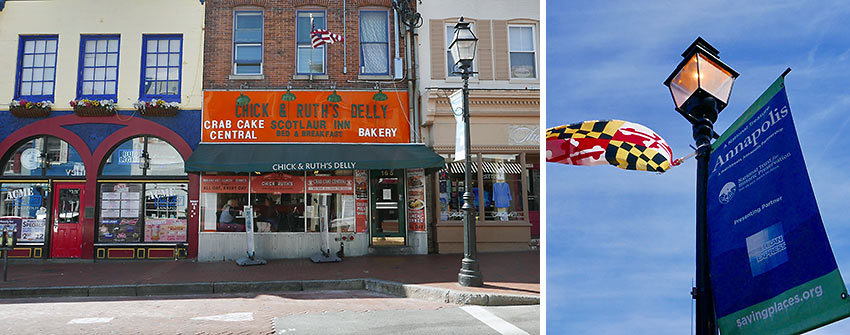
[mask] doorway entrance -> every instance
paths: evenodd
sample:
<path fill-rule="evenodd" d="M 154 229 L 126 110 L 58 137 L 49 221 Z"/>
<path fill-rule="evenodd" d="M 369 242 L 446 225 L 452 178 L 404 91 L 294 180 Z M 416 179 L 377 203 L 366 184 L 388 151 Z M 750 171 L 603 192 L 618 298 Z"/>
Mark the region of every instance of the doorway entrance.
<path fill-rule="evenodd" d="M 404 169 L 395 170 L 373 170 L 369 173 L 372 192 L 371 211 L 371 245 L 376 246 L 402 246 L 406 244 L 405 238 L 407 229 L 404 202 Z"/>
<path fill-rule="evenodd" d="M 51 238 L 51 258 L 80 258 L 82 250 L 82 225 L 83 203 L 85 188 L 84 183 L 55 183 L 53 195 L 53 221 Z"/>

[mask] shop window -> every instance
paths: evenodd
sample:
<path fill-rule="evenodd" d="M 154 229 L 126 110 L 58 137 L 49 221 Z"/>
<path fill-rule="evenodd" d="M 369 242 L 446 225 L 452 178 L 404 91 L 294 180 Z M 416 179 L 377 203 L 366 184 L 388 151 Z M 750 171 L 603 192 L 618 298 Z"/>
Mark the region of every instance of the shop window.
<path fill-rule="evenodd" d="M 120 37 L 116 35 L 82 35 L 81 40 L 78 81 L 78 98 L 97 100 L 112 99 L 117 101 L 117 79 L 119 60 L 119 49 Z"/>
<path fill-rule="evenodd" d="M 58 36 L 53 35 L 51 36 L 21 36 L 19 44 L 18 61 L 16 76 L 15 98 L 19 100 L 23 99 L 36 102 L 45 101 L 54 101 L 54 95 L 55 73 L 57 52 Z"/>
<path fill-rule="evenodd" d="M 182 35 L 144 35 L 142 45 L 143 64 L 140 94 L 140 100 L 160 99 L 171 102 L 180 102 L 180 90 L 182 62 Z"/>
<path fill-rule="evenodd" d="M 352 171 L 320 171 L 260 174 L 251 175 L 251 190 L 250 199 L 255 215 L 255 231 L 260 232 L 320 232 L 322 220 L 327 217 L 330 232 L 353 232 L 355 228 L 354 192 Z M 231 232 L 245 232 L 244 205 L 249 204 L 248 187 L 248 175 L 203 175 L 201 179 L 202 225 L 204 231 Z"/>
<path fill-rule="evenodd" d="M 144 242 L 187 242 L 187 214 L 188 185 L 184 183 L 146 183 L 145 187 L 144 226 Z"/>
<path fill-rule="evenodd" d="M 101 175 L 110 176 L 186 176 L 183 158 L 176 149 L 167 142 L 156 137 L 144 136 L 133 138 L 121 143 L 109 154 L 103 167 Z"/>
<path fill-rule="evenodd" d="M 237 75 L 258 75 L 262 74 L 263 57 L 263 11 L 234 11 L 234 33 L 233 37 L 234 49 L 234 66 L 233 73 Z"/>
<path fill-rule="evenodd" d="M 187 214 L 188 184 L 184 183 L 102 183 L 99 191 L 100 207 L 98 238 L 99 243 L 125 243 L 158 242 L 174 243 L 187 241 Z"/>
<path fill-rule="evenodd" d="M 447 169 L 441 170 L 438 173 L 440 213 L 440 221 L 462 221 L 464 217 L 465 213 L 462 208 L 464 202 L 463 195 L 466 191 L 465 182 L 465 161 L 454 161 L 454 155 L 441 155 L 446 157 Z M 477 171 L 478 172 L 477 156 L 472 154 L 471 172 L 472 186 L 472 191 L 477 191 L 478 187 Z M 476 203 L 472 211 L 474 216 L 478 218 L 479 207 Z"/>
<path fill-rule="evenodd" d="M 451 52 L 449 48 L 453 40 L 455 31 L 454 24 L 448 24 L 445 29 L 446 37 L 446 41 L 445 48 L 447 56 L 447 76 L 452 77 L 459 77 L 461 76 L 460 72 L 462 71 L 460 67 L 456 65 L 456 60 L 453 59 Z M 469 69 L 470 72 L 474 72 L 475 65 L 473 61 L 473 65 Z M 470 22 L 469 27 L 474 30 L 474 24 Z"/>
<path fill-rule="evenodd" d="M 482 200 L 485 208 L 485 220 L 508 221 L 521 220 L 525 218 L 523 209 L 522 192 L 522 178 L 523 168 L 520 163 L 519 154 L 482 154 L 482 161 L 483 185 L 478 192 L 474 192 L 476 196 L 476 207 Z"/>
<path fill-rule="evenodd" d="M 11 150 L 4 163 L 3 176 L 64 176 L 81 177 L 85 176 L 85 166 L 77 151 L 65 141 L 52 136 L 41 136 L 25 141 Z"/>
<path fill-rule="evenodd" d="M 536 78 L 536 63 L 534 30 L 533 26 L 521 26 L 509 26 L 510 77 L 513 78 Z"/>
<path fill-rule="evenodd" d="M 2 183 L 0 187 L 0 199 L 2 199 L 2 206 L 0 206 L 0 228 L 15 228 L 17 237 L 19 242 L 44 242 L 47 216 L 47 209 L 49 205 L 49 188 L 47 183 Z"/>
<path fill-rule="evenodd" d="M 143 183 L 105 183 L 100 186 L 100 208 L 98 236 L 98 242 L 117 243 L 133 243 L 142 241 L 143 226 L 142 213 Z"/>
<path fill-rule="evenodd" d="M 367 75 L 389 75 L 389 52 L 388 13 L 385 11 L 360 11 L 360 52 L 361 66 L 360 73 Z"/>
<path fill-rule="evenodd" d="M 325 54 L 326 46 L 322 45 L 312 48 L 311 31 L 315 29 L 326 29 L 325 11 L 297 11 L 296 34 L 296 52 L 297 74 L 302 75 L 325 75 Z"/>

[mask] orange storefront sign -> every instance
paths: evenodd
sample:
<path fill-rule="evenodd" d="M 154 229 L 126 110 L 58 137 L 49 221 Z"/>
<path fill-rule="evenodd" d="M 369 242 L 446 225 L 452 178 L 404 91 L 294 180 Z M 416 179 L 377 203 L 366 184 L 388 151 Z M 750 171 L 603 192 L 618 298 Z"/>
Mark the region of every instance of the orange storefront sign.
<path fill-rule="evenodd" d="M 338 102 L 327 101 L 333 91 L 293 91 L 289 94 L 285 91 L 205 91 L 202 122 L 202 142 L 226 143 L 311 142 L 354 143 L 409 143 L 410 125 L 408 121 L 408 92 L 383 92 L 388 99 L 379 102 L 373 99 L 377 92 L 347 91 L 337 91 Z M 251 100 L 244 106 L 237 106 L 236 101 L 242 94 Z"/>

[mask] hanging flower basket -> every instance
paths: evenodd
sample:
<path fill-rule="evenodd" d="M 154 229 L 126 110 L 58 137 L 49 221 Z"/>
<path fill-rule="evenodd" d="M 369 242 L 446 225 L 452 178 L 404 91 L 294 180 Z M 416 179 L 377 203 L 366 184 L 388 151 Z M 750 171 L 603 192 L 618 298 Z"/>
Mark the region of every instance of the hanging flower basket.
<path fill-rule="evenodd" d="M 137 101 L 133 104 L 137 111 L 142 115 L 152 117 L 169 117 L 176 116 L 180 110 L 178 102 L 167 102 L 154 99 L 150 101 L 143 101 L 141 100 Z"/>
<path fill-rule="evenodd" d="M 84 117 L 92 117 L 111 116 L 115 115 L 115 104 L 113 100 L 99 100 L 101 101 L 94 100 L 83 99 L 79 100 L 73 100 L 69 103 L 73 108 L 76 115 Z"/>
<path fill-rule="evenodd" d="M 47 101 L 37 102 L 32 102 L 25 100 L 13 100 L 10 105 L 9 110 L 12 115 L 21 118 L 41 118 L 49 116 L 51 109 L 51 102 Z"/>

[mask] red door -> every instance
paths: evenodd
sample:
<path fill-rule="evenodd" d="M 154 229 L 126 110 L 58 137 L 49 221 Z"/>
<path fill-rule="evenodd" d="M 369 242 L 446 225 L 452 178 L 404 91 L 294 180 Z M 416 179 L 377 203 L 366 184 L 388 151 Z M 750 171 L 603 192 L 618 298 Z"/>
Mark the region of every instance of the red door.
<path fill-rule="evenodd" d="M 81 221 L 84 207 L 83 203 L 85 187 L 83 183 L 54 183 L 53 202 L 53 225 L 51 237 L 51 257 L 56 258 L 80 258 L 82 249 L 82 226 Z"/>

